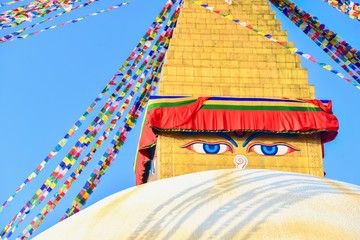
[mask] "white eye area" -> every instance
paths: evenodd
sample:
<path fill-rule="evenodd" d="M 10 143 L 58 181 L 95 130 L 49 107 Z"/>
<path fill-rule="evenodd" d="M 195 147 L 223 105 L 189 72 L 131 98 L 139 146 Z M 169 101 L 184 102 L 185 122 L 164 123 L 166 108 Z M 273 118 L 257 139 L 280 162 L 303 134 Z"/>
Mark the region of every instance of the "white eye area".
<path fill-rule="evenodd" d="M 278 151 L 276 155 L 284 155 L 288 153 L 291 148 L 285 145 L 278 145 L 277 148 L 278 146 Z"/>
<path fill-rule="evenodd" d="M 209 154 L 219 154 L 223 153 L 227 151 L 229 147 L 225 144 L 218 144 L 200 143 L 196 143 L 192 145 L 192 149 L 196 152 L 198 153 Z"/>

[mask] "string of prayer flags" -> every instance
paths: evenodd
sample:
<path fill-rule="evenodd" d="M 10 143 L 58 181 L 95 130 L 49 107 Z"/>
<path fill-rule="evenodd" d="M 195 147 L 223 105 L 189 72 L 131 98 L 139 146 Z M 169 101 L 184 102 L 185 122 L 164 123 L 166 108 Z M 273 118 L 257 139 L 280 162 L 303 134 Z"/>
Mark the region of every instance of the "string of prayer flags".
<path fill-rule="evenodd" d="M 46 15 L 50 13 L 58 10 L 62 8 L 63 9 L 68 12 L 70 12 L 74 3 L 81 1 L 82 0 L 52 0 L 48 1 L 42 0 L 38 0 L 31 2 L 19 7 L 12 9 L 6 11 L 0 14 L 0 29 L 8 28 L 17 26 L 26 21 L 30 21 L 34 18 L 44 17 Z M 7 6 L 18 1 L 14 1 L 5 3 Z"/>
<path fill-rule="evenodd" d="M 352 19 L 356 19 L 356 20 L 360 21 L 360 5 L 351 1 L 347 0 L 323 0 L 323 1 L 328 3 L 331 6 L 335 8 L 341 12 L 347 15 Z"/>
<path fill-rule="evenodd" d="M 10 237 L 12 233 L 16 230 L 17 226 L 21 223 L 34 207 L 40 204 L 46 197 L 56 186 L 58 181 L 63 178 L 69 169 L 70 169 L 80 156 L 84 149 L 87 147 L 97 134 L 103 125 L 107 122 L 109 118 L 112 114 L 116 107 L 114 109 L 112 102 L 116 98 L 112 95 L 104 105 L 100 112 L 94 119 L 90 126 L 86 130 L 83 134 L 78 140 L 62 161 L 56 168 L 53 172 L 36 192 L 33 196 L 24 206 L 14 217 L 11 221 L 0 234 L 2 238 L 7 232 L 6 238 Z M 14 228 L 13 226 L 15 221 L 21 217 L 22 217 L 18 223 Z M 12 226 L 11 232 L 9 231 Z"/>
<path fill-rule="evenodd" d="M 12 41 L 14 37 L 15 37 L 23 33 L 27 30 L 35 27 L 46 22 L 51 21 L 67 13 L 68 13 L 68 11 L 64 11 L 46 19 L 44 19 L 38 22 L 31 25 L 25 27 L 14 32 L 1 37 L 0 38 L 0 42 Z M 100 0 L 91 0 L 86 3 L 85 3 L 78 5 L 71 10 L 74 10 L 85 7 L 89 5 L 94 2 L 98 1 Z M 9 25 L 4 25 L 7 26 Z"/>
<path fill-rule="evenodd" d="M 154 21 L 150 26 L 137 45 L 130 54 L 128 58 L 122 64 L 117 72 L 111 80 L 111 85 L 116 85 L 116 82 L 117 76 L 123 76 L 124 79 L 129 79 L 131 74 L 131 70 L 133 70 L 136 68 L 138 61 L 139 63 L 140 57 L 138 56 L 141 56 L 145 53 L 148 48 L 147 44 L 151 44 L 154 39 L 154 38 L 150 36 L 156 36 L 157 33 L 160 28 L 158 23 Z M 162 9 L 156 18 L 159 18 L 165 20 L 165 16 L 168 11 L 172 8 L 169 8 L 169 3 L 167 3 Z M 129 63 L 133 61 L 133 65 Z M 130 70 L 126 72 L 126 68 Z"/>
<path fill-rule="evenodd" d="M 45 31 L 56 28 L 57 27 L 62 27 L 70 23 L 76 23 L 90 17 L 96 16 L 101 13 L 105 13 L 119 8 L 122 6 L 129 4 L 129 2 L 124 2 L 110 7 L 109 8 L 97 11 L 98 12 L 91 13 L 82 17 L 77 18 L 58 24 L 38 30 L 28 34 L 24 34 L 16 37 L 10 37 L 8 41 L 7 36 L 0 38 L 0 42 L 12 41 L 15 39 L 24 39 L 30 36 L 33 36 Z"/>
<path fill-rule="evenodd" d="M 67 142 L 81 126 L 83 121 L 85 120 L 87 116 L 91 113 L 99 101 L 101 101 L 104 95 L 106 95 L 110 88 L 111 84 L 110 84 L 112 80 L 110 80 L 110 81 L 105 87 L 102 91 L 95 99 L 91 104 L 81 116 L 68 131 L 65 136 L 61 139 L 53 149 L 37 167 L 25 180 L 16 190 L 0 207 L 0 212 L 13 200 L 15 196 L 29 184 L 45 167 L 48 162 L 55 156 L 60 152 Z"/>
<path fill-rule="evenodd" d="M 156 66 L 156 74 L 152 77 L 148 78 L 152 81 L 149 85 L 147 81 L 147 87 L 142 89 L 142 97 L 136 101 L 136 103 L 130 111 L 125 121 L 125 126 L 120 128 L 120 132 L 118 131 L 112 141 L 110 146 L 106 151 L 95 169 L 86 183 L 73 202 L 72 206 L 67 210 L 65 215 L 62 217 L 60 221 L 78 212 L 86 203 L 89 197 L 96 187 L 100 182 L 100 178 L 104 175 L 106 171 L 114 160 L 119 150 L 124 143 L 126 139 L 128 133 L 134 126 L 138 117 L 140 116 L 144 109 L 149 98 L 151 93 L 153 92 L 160 77 L 163 62 L 165 53 L 168 48 L 171 36 L 172 38 L 173 29 L 176 25 L 177 20 L 180 10 L 181 1 L 178 8 L 175 12 L 173 16 L 167 24 L 169 27 L 165 36 L 166 41 L 164 44 L 160 44 L 159 46 L 163 45 L 164 49 L 158 59 L 158 63 Z"/>
<path fill-rule="evenodd" d="M 134 90 L 130 94 L 115 116 L 111 121 L 100 137 L 99 137 L 90 151 L 83 159 L 61 187 L 59 189 L 57 192 L 40 211 L 40 212 L 30 223 L 22 232 L 26 237 L 30 237 L 34 231 L 38 228 L 45 218 L 56 206 L 66 194 L 72 185 L 77 179 L 88 164 L 92 160 L 93 156 L 96 152 L 108 138 L 109 134 L 113 131 L 116 126 L 118 120 L 120 120 L 125 110 L 131 102 L 132 98 L 141 84 L 143 80 L 148 73 L 148 71 L 144 71 Z M 150 64 L 154 64 L 151 61 Z"/>
<path fill-rule="evenodd" d="M 224 13 L 217 9 L 213 6 L 209 6 L 209 4 L 204 3 L 200 1 L 195 0 L 191 0 L 189 1 L 219 15 L 232 21 L 235 23 L 240 25 L 251 30 L 257 34 L 262 36 L 269 40 L 274 42 L 289 50 L 292 54 L 300 55 L 302 57 L 312 62 L 317 64 L 323 68 L 329 71 L 348 82 L 360 90 L 360 85 L 358 82 L 346 77 L 340 72 L 334 69 L 331 65 L 320 62 L 317 61 L 314 57 L 307 53 L 305 53 L 301 51 L 296 48 L 291 47 L 288 43 L 273 38 L 272 34 L 266 33 L 251 25 L 246 22 L 240 20 L 235 18 L 234 16 L 230 14 Z"/>
<path fill-rule="evenodd" d="M 10 27 L 14 27 L 21 24 L 26 21 L 30 21 L 34 18 L 44 17 L 46 15 L 50 13 L 58 10 L 62 8 L 61 5 L 64 1 L 34 1 L 25 5 L 12 9 L 6 11 L 0 14 L 0 29 L 2 29 Z M 81 1 L 82 0 L 73 0 L 73 3 Z M 3 25 L 8 24 L 5 26 Z"/>
<path fill-rule="evenodd" d="M 32 179 L 36 177 L 39 173 L 45 166 L 48 161 L 60 151 L 67 141 L 81 125 L 81 121 L 84 121 L 87 115 L 93 110 L 96 105 L 108 91 L 111 85 L 113 85 L 117 76 L 123 76 L 124 74 L 122 71 L 124 64 L 123 64 L 115 75 L 112 77 L 110 81 L 103 90 L 94 101 L 87 109 L 86 111 L 68 132 L 63 139 L 61 139 L 53 151 L 48 154 L 48 155 L 38 167 L 29 176 L 20 186 L 13 195 L 9 197 L 7 201 L 2 205 L 1 210 L 11 201 L 12 201 L 16 194 L 22 190 Z M 115 100 L 115 96 L 119 95 L 124 95 L 125 92 L 120 93 L 120 89 L 124 84 L 127 78 L 126 79 L 126 74 L 115 91 L 116 94 L 113 94 L 110 98 Z M 98 117 L 97 121 L 92 123 L 88 129 L 88 130 L 92 129 L 97 122 L 101 119 Z M 136 51 L 139 51 L 139 48 L 137 48 L 132 51 L 131 55 L 135 54 Z M 110 108 L 110 103 L 107 101 L 107 108 Z M 106 108 L 102 108 L 101 112 L 106 112 Z M 143 48 L 140 53 L 146 51 Z M 134 64 L 133 67 L 137 67 Z M 78 144 L 81 145 L 81 143 Z"/>
<path fill-rule="evenodd" d="M 82 170 L 87 163 L 82 162 L 70 177 L 60 189 L 57 194 L 48 203 L 26 228 L 24 229 L 23 233 L 27 237 L 31 236 L 34 230 L 36 230 L 49 212 L 56 207 L 56 205 L 65 194 L 74 180 L 70 178 L 76 176 L 82 171 Z M 125 104 L 130 102 L 137 90 L 139 90 L 142 80 L 147 74 L 148 70 L 145 70 L 141 78 L 127 99 L 126 98 Z M 170 34 L 162 34 L 158 37 L 160 41 L 165 41 L 164 44 L 157 45 L 167 48 L 169 44 L 169 37 L 161 37 L 164 36 L 170 36 L 173 29 L 170 31 L 166 31 Z M 165 50 L 164 52 L 162 48 L 161 54 L 158 58 L 158 60 L 155 65 L 155 68 L 159 68 L 160 62 L 162 63 L 164 58 Z M 149 77 L 145 87 L 142 88 L 142 92 L 151 90 L 154 89 L 148 86 L 152 83 L 148 81 L 154 77 Z M 119 119 L 119 114 L 121 115 L 124 111 L 127 106 L 123 105 L 119 111 L 117 115 L 112 121 Z M 150 65 L 153 66 L 155 57 L 160 50 L 158 48 L 150 61 Z M 140 116 L 141 112 L 139 111 L 135 111 L 134 119 L 136 119 Z M 139 110 L 145 109 L 146 103 L 145 101 L 139 105 L 143 108 Z M 172 28 L 176 25 L 167 23 L 167 26 L 171 26 Z M 156 76 L 159 80 L 160 73 L 160 69 Z M 133 128 L 135 124 L 130 124 L 128 127 Z M 119 131 L 115 136 L 120 136 Z M 94 147 L 95 149 L 99 140 L 98 140 Z M 115 125 L 111 125 L 112 130 Z M 56 196 L 56 201 L 53 200 Z M 106 129 L 104 133 L 108 132 Z M 107 137 L 108 135 L 102 135 Z M 64 190 L 65 188 L 65 192 L 60 190 Z"/>
<path fill-rule="evenodd" d="M 64 0 L 60 1 L 60 6 L 64 8 L 63 9 L 67 12 L 70 12 L 72 9 L 73 5 L 72 0 Z"/>
<path fill-rule="evenodd" d="M 308 13 L 299 8 L 296 4 L 288 0 L 270 0 L 271 3 L 277 8 L 309 37 L 319 46 L 352 77 L 356 82 L 360 83 L 360 77 L 355 74 L 360 74 L 360 53 L 356 49 L 351 47 L 347 42 L 342 40 L 338 35 L 329 29 L 323 24 L 319 21 L 317 17 L 314 17 Z M 355 73 L 352 71 L 353 69 Z"/>
<path fill-rule="evenodd" d="M 13 1 L 3 2 L 5 3 L 0 3 L 0 7 L 1 7 L 13 4 L 15 3 L 25 1 L 23 0 L 11 0 Z"/>
<path fill-rule="evenodd" d="M 129 112 L 125 120 L 124 119 L 124 124 L 120 129 L 115 135 L 110 145 L 99 161 L 98 166 L 93 172 L 82 189 L 78 194 L 73 202 L 72 206 L 67 210 L 65 215 L 62 217 L 60 221 L 80 211 L 81 209 L 86 203 L 89 197 L 94 191 L 99 183 L 101 178 L 105 173 L 112 163 L 116 157 L 121 147 L 127 139 L 128 133 L 132 130 L 135 125 L 138 118 L 144 110 L 147 102 L 154 88 L 145 88 L 144 90 L 149 89 L 144 93 L 148 92 L 147 94 L 143 94 L 135 103 L 135 104 Z M 159 77 L 159 74 L 155 76 Z"/>
<path fill-rule="evenodd" d="M 275 7 L 276 7 L 294 23 L 305 33 L 313 40 L 319 41 L 322 45 L 326 45 L 327 48 L 333 51 L 347 64 L 354 70 L 360 66 L 360 62 L 356 67 L 356 63 L 360 60 L 360 53 L 355 49 L 350 46 L 347 42 L 342 40 L 338 35 L 329 29 L 323 24 L 319 22 L 318 18 L 312 16 L 298 7 L 293 3 L 287 0 L 283 1 L 271 1 Z M 351 58 L 348 60 L 353 60 L 353 63 L 347 60 L 347 58 Z"/>
<path fill-rule="evenodd" d="M 1 232 L 0 235 L 2 237 L 7 233 L 6 238 L 10 237 L 17 227 L 19 223 L 21 223 L 34 207 L 40 204 L 45 198 L 55 187 L 60 179 L 62 179 L 69 169 L 73 166 L 80 156 L 83 151 L 90 143 L 94 138 L 102 127 L 108 120 L 110 116 L 111 116 L 130 87 L 129 86 L 133 85 L 135 81 L 130 81 L 130 82 L 120 95 L 117 91 L 116 94 L 113 93 L 90 125 L 69 152 L 59 165 L 57 166 L 55 170 L 35 193 L 33 196 L 24 206 L 14 217 L 11 221 L 6 227 L 7 230 Z M 23 217 L 15 227 L 12 227 L 15 221 L 21 217 L 22 215 Z M 12 228 L 11 231 L 7 232 Z"/>
<path fill-rule="evenodd" d="M 2 238 L 7 232 L 6 238 L 10 237 L 20 223 L 22 222 L 33 207 L 41 203 L 50 192 L 57 184 L 58 180 L 62 178 L 75 162 L 80 155 L 84 147 L 89 145 L 101 127 L 101 125 L 107 121 L 110 115 L 107 114 L 108 109 L 105 111 L 101 110 L 102 116 L 100 120 L 100 115 L 97 117 L 99 121 L 94 125 L 93 124 L 85 131 L 85 135 L 83 134 L 75 145 L 55 170 L 43 185 L 20 211 L 4 229 L 1 233 Z M 129 62 L 123 64 L 119 70 L 110 81 L 108 85 L 114 85 L 117 76 L 124 76 L 122 83 L 128 80 L 133 75 L 133 77 L 128 85 L 116 100 L 119 101 L 125 96 L 131 85 L 135 83 L 142 70 L 138 70 L 134 75 L 131 71 L 136 68 L 136 64 L 140 61 L 141 57 L 136 57 L 132 66 Z M 148 47 L 143 43 L 139 43 L 130 55 L 131 56 L 135 56 L 134 51 L 140 51 L 145 52 Z M 152 25 L 148 33 L 153 36 L 156 36 L 156 32 L 161 28 Z M 162 11 L 163 16 L 160 15 L 160 19 L 165 20 L 164 16 L 167 16 L 167 12 L 171 10 L 168 4 Z M 147 57 L 144 62 L 138 69 L 149 69 L 145 66 L 149 63 L 154 63 Z M 113 112 L 119 104 L 118 102 L 114 104 L 107 102 L 106 108 L 113 106 L 109 111 Z M 154 53 L 157 48 L 165 45 L 162 43 L 160 44 L 155 44 L 149 53 Z M 124 66 L 131 66 L 126 74 L 123 74 Z M 15 227 L 11 228 L 16 220 L 21 217 L 23 216 L 19 222 Z M 153 41 L 148 37 L 146 37 L 141 39 L 147 41 Z M 116 96 L 112 95 L 109 99 L 113 102 Z M 156 24 L 162 24 L 161 20 L 156 22 Z M 165 36 L 160 35 L 159 39 Z M 139 87 L 137 83 L 136 85 L 137 89 Z"/>
<path fill-rule="evenodd" d="M 17 189 L 0 207 L 0 212 L 13 200 L 16 195 L 42 171 L 48 162 L 50 160 L 64 147 L 68 140 L 82 125 L 82 123 L 86 118 L 93 110 L 96 106 L 98 102 L 102 100 L 103 96 L 106 95 L 109 90 L 115 83 L 116 86 L 116 80 L 118 76 L 123 76 L 123 80 L 118 84 L 120 85 L 124 84 L 124 80 L 129 79 L 131 73 L 129 72 L 125 74 L 127 67 L 135 68 L 136 64 L 130 65 L 129 61 L 125 61 L 111 79 L 102 91 L 92 103 L 86 110 L 84 114 L 77 120 L 73 126 L 54 148 L 47 156 L 29 176 Z M 130 54 L 129 57 L 142 54 L 146 52 L 147 47 L 144 47 L 144 42 L 154 40 L 149 36 L 154 34 L 159 28 L 157 27 L 158 23 L 153 22 L 147 31 L 141 39 L 137 45 Z M 160 12 L 157 17 L 163 19 L 164 14 L 170 10 L 168 2 Z M 120 89 L 118 86 L 118 91 Z"/>
<path fill-rule="evenodd" d="M 98 138 L 93 147 L 80 163 L 78 165 L 71 175 L 67 179 L 64 184 L 60 187 L 58 191 L 48 202 L 41 211 L 31 223 L 32 224 L 37 223 L 37 225 L 41 225 L 40 224 L 47 214 L 52 211 L 49 209 L 54 209 L 57 204 L 70 188 L 73 183 L 74 183 L 90 161 L 91 161 L 93 156 L 96 151 L 108 137 L 110 133 L 114 128 L 116 126 L 116 122 L 120 119 L 127 106 L 131 102 L 126 100 L 108 126 L 104 131 L 102 135 Z M 121 96 L 113 106 L 114 110 L 118 107 L 122 99 Z M 19 223 L 23 221 L 28 213 L 25 214 Z M 142 80 L 140 79 L 136 86 L 140 85 Z M 38 227 L 34 226 L 34 230 Z M 130 93 L 135 95 L 135 92 Z M 143 73 L 146 74 L 148 73 Z"/>

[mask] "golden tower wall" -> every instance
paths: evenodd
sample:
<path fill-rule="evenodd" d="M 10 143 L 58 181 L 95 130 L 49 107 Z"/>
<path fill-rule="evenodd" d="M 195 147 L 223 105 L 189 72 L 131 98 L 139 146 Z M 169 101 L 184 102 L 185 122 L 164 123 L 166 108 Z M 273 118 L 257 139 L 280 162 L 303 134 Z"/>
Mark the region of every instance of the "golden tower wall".
<path fill-rule="evenodd" d="M 248 29 L 190 2 L 185 1 L 166 59 L 162 77 L 159 87 L 159 95 L 204 95 L 221 96 L 264 97 L 315 98 L 313 86 L 308 86 L 307 71 L 300 67 L 300 56 L 291 54 L 288 50 Z M 230 13 L 235 17 L 250 24 L 264 32 L 270 33 L 277 39 L 281 41 L 287 41 L 286 31 L 281 30 L 280 22 L 275 19 L 275 13 L 270 10 L 270 4 L 264 0 L 241 0 L 233 1 L 233 5 L 229 6 L 224 0 L 211 0 L 206 2 L 216 7 L 226 13 Z"/>
<path fill-rule="evenodd" d="M 213 96 L 291 98 L 315 98 L 314 88 L 308 84 L 307 70 L 300 67 L 300 56 L 291 54 L 288 50 L 248 29 L 188 1 L 186 0 L 168 50 L 157 95 Z M 156 164 L 157 170 L 154 178 L 164 178 L 199 171 L 223 168 L 234 168 L 233 161 L 213 162 L 204 157 L 199 161 L 199 154 L 182 149 L 181 144 L 188 138 L 178 134 L 167 134 L 158 135 L 158 143 L 156 151 Z M 323 177 L 322 152 L 320 139 L 318 135 L 300 136 L 300 140 L 295 141 L 300 153 L 294 153 L 279 160 L 281 156 L 274 156 L 272 160 L 265 160 L 260 156 L 252 157 L 247 168 L 256 168 L 275 169 L 294 172 L 305 173 Z M 234 0 L 232 5 L 227 4 L 224 0 L 209 0 L 205 2 L 226 13 L 230 13 L 236 18 L 246 22 L 264 32 L 272 34 L 274 38 L 283 41 L 287 41 L 287 33 L 281 29 L 280 22 L 275 19 L 275 14 L 270 8 L 270 4 L 264 0 Z M 272 139 L 266 139 L 269 143 Z"/>

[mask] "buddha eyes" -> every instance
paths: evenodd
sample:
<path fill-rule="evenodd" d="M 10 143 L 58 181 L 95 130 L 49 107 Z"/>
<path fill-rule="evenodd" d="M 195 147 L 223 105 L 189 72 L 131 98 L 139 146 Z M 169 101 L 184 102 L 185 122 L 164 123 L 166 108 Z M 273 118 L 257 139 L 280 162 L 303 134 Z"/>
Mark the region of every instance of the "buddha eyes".
<path fill-rule="evenodd" d="M 265 144 L 263 144 L 265 143 L 253 143 L 248 147 L 247 152 L 254 152 L 260 155 L 271 156 L 279 156 L 283 155 L 288 154 L 295 151 L 299 151 L 299 150 L 292 146 L 286 143 Z"/>
<path fill-rule="evenodd" d="M 280 156 L 285 155 L 291 153 L 295 151 L 299 151 L 298 149 L 287 143 L 277 143 L 267 144 L 260 142 L 256 142 L 248 145 L 247 152 L 249 153 L 253 152 L 259 155 L 268 156 Z M 197 153 L 204 154 L 222 154 L 228 152 L 234 153 L 233 147 L 229 144 L 225 142 L 208 142 L 200 140 L 196 140 L 182 146 L 182 147 Z"/>
<path fill-rule="evenodd" d="M 217 142 L 213 143 L 201 141 L 197 140 L 198 141 L 193 141 L 183 146 L 182 147 L 198 153 L 207 154 L 221 154 L 227 152 L 233 152 L 233 148 L 228 144 L 224 142 Z"/>

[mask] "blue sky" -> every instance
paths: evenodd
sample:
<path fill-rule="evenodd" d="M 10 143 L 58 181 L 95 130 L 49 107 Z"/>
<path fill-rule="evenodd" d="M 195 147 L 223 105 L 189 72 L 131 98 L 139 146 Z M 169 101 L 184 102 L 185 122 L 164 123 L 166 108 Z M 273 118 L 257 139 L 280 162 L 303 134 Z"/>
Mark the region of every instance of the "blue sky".
<path fill-rule="evenodd" d="M 55 146 L 103 88 L 140 39 L 164 4 L 165 0 L 134 0 L 132 3 L 119 9 L 90 18 L 78 23 L 47 31 L 36 36 L 0 44 L 0 124 L 2 131 L 0 142 L 0 164 L 2 170 L 0 176 L 0 205 L 4 202 Z M 328 178 L 334 179 L 360 185 L 360 166 L 357 141 L 360 134 L 358 119 L 359 115 L 360 91 L 351 85 L 311 62 L 303 61 L 303 66 L 308 69 L 310 84 L 314 84 L 317 99 L 333 99 L 333 110 L 340 122 L 339 135 L 333 142 L 326 144 L 324 163 Z M 91 198 L 87 206 L 111 194 L 134 185 L 134 175 L 132 171 L 133 158 L 136 147 L 140 123 L 128 139 L 117 159 L 103 178 L 101 183 Z M 360 41 L 358 35 L 360 23 L 339 12 L 320 0 L 306 1 L 296 0 L 300 7 L 316 16 L 355 48 L 360 49 Z M 294 42 L 297 48 L 314 56 L 318 61 L 325 62 L 340 68 L 305 35 L 280 13 L 276 13 L 284 28 L 288 31 L 289 40 Z M 62 153 L 47 166 L 47 170 L 23 191 L 16 198 L 0 215 L 0 227 L 5 226 L 13 216 L 40 185 L 61 159 Z M 64 212 L 92 169 L 91 165 L 74 186 L 74 189 L 44 222 L 39 232 L 56 223 Z M 42 26 L 48 26 L 91 13 L 119 3 L 114 0 L 102 0 L 88 7 L 81 9 Z M 2 30 L 1 37 L 10 30 Z"/>

